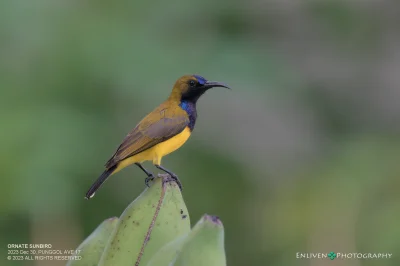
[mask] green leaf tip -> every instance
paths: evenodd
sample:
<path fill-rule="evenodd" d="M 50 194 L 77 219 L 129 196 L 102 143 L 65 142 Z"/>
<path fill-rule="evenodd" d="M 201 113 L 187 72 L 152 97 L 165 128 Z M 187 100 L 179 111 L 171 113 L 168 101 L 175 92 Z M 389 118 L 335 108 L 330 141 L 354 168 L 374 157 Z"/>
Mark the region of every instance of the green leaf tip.
<path fill-rule="evenodd" d="M 208 221 L 215 225 L 222 226 L 223 226 L 221 221 L 218 216 L 214 216 L 206 214 L 201 218 L 205 221 Z"/>
<path fill-rule="evenodd" d="M 142 265 L 146 265 L 152 256 L 162 247 L 176 238 L 187 234 L 190 230 L 190 218 L 179 187 L 174 180 L 168 175 L 159 175 L 150 185 L 150 187 L 145 189 L 125 210 L 122 214 L 118 222 L 117 227 L 110 238 L 109 242 L 106 247 L 100 261 L 99 266 L 133 265 L 137 266 Z"/>
<path fill-rule="evenodd" d="M 193 228 L 191 232 L 188 236 L 186 242 L 183 246 L 182 250 L 179 253 L 173 265 L 176 266 L 183 266 L 187 265 L 194 266 L 226 266 L 226 260 L 224 242 L 224 229 L 221 220 L 216 216 L 204 215 L 200 220 Z"/>
<path fill-rule="evenodd" d="M 222 221 L 216 216 L 204 215 L 187 235 L 178 238 L 166 245 L 156 253 L 147 266 L 198 266 L 225 266 L 226 262 L 224 244 L 224 231 Z"/>

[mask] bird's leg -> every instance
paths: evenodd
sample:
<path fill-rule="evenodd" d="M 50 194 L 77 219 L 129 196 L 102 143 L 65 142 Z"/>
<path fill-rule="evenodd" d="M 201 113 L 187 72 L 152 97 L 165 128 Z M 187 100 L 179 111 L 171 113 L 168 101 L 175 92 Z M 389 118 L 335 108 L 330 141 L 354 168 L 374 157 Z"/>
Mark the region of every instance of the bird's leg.
<path fill-rule="evenodd" d="M 146 173 L 147 177 L 145 180 L 145 183 L 148 188 L 149 186 L 149 182 L 154 180 L 154 175 L 143 167 L 140 163 L 135 163 L 140 169 Z"/>
<path fill-rule="evenodd" d="M 175 181 L 178 185 L 181 191 L 182 191 L 182 185 L 177 175 L 172 172 L 169 170 L 160 165 L 155 165 L 157 168 L 169 174 Z"/>

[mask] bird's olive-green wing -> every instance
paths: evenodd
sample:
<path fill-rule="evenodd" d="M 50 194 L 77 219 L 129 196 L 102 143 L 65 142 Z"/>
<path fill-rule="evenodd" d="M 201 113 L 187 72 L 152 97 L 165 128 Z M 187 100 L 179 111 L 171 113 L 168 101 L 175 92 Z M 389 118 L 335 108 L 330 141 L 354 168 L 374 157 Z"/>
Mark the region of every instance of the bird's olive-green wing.
<path fill-rule="evenodd" d="M 119 162 L 127 158 L 137 154 L 150 148 L 163 141 L 167 140 L 183 131 L 189 123 L 189 119 L 185 111 L 176 105 L 172 107 L 166 104 L 162 104 L 152 112 L 145 117 L 125 138 L 111 159 L 106 163 L 106 167 L 109 168 L 115 165 Z"/>

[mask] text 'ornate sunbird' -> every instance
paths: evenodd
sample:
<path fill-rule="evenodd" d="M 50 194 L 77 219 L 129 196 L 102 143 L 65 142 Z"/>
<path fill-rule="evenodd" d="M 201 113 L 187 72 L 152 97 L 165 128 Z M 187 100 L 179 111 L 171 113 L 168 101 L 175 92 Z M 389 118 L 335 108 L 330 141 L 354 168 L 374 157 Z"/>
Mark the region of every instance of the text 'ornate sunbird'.
<path fill-rule="evenodd" d="M 86 194 L 86 199 L 92 198 L 96 192 L 107 179 L 111 175 L 132 164 L 136 164 L 139 168 L 145 172 L 147 176 L 145 180 L 146 186 L 155 176 L 141 165 L 145 161 L 152 161 L 157 168 L 169 174 L 178 184 L 182 190 L 182 187 L 177 175 L 162 166 L 161 163 L 163 156 L 170 154 L 182 146 L 189 138 L 194 128 L 197 117 L 196 102 L 209 88 L 218 87 L 230 88 L 222 83 L 209 81 L 198 75 L 185 75 L 178 79 L 175 84 L 169 98 L 155 109 L 138 123 L 134 129 L 127 135 L 115 153 L 108 161 L 105 165 L 106 169 L 90 188 Z"/>

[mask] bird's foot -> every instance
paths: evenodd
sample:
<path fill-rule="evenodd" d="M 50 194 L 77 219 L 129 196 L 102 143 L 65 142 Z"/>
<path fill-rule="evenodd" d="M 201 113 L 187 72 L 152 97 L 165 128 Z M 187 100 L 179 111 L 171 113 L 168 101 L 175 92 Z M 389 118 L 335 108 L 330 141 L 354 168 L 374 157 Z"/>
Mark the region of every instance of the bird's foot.
<path fill-rule="evenodd" d="M 181 192 L 183 189 L 182 184 L 181 183 L 178 177 L 179 176 L 173 175 L 171 175 L 171 177 L 177 184 Z"/>
<path fill-rule="evenodd" d="M 149 174 L 146 178 L 145 181 L 145 185 L 148 187 L 150 187 L 149 182 L 153 181 L 155 178 L 153 174 Z"/>
<path fill-rule="evenodd" d="M 161 170 L 170 175 L 171 178 L 176 182 L 180 189 L 181 192 L 182 190 L 182 185 L 177 175 L 176 175 L 167 169 L 161 166 L 162 165 L 155 164 L 156 167 Z"/>

